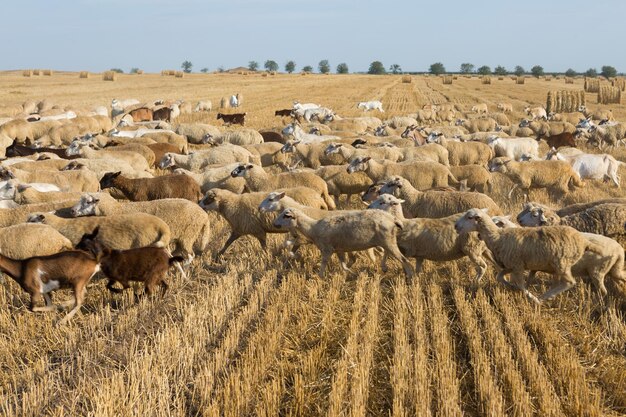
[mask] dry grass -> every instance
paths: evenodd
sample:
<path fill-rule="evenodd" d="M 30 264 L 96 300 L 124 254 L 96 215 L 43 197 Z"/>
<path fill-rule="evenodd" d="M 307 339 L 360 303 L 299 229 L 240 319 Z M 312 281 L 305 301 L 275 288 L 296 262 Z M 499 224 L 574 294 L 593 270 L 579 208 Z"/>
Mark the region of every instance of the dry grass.
<path fill-rule="evenodd" d="M 67 327 L 53 327 L 63 313 L 35 314 L 27 311 L 28 298 L 12 280 L 0 287 L 0 415 L 12 416 L 125 415 L 160 416 L 318 416 L 322 415 L 381 416 L 490 415 L 535 416 L 624 415 L 626 411 L 626 325 L 623 305 L 600 301 L 586 282 L 535 310 L 520 294 L 497 285 L 492 270 L 478 284 L 472 280 L 469 261 L 424 264 L 424 272 L 411 283 L 405 282 L 398 264 L 391 263 L 387 274 L 363 256 L 353 267 L 358 273 L 345 275 L 335 261 L 324 281 L 315 276 L 320 256 L 314 248 L 302 248 L 302 260 L 293 261 L 263 253 L 255 240 L 243 237 L 229 249 L 222 264 L 214 264 L 210 257 L 223 243 L 230 229 L 218 216 L 212 215 L 214 239 L 206 256 L 193 262 L 189 280 L 172 274 L 170 291 L 162 298 L 135 300 L 131 294 L 111 295 L 101 280 L 91 282 L 83 311 Z M 121 73 L 113 84 L 96 77 L 79 80 L 77 73 L 55 73 L 54 77 L 24 79 L 18 71 L 0 74 L 0 111 L 12 111 L 26 100 L 48 98 L 57 103 L 85 108 L 106 103 L 113 97 L 152 100 L 158 98 L 210 99 L 215 103 L 237 91 L 245 95 L 250 127 L 262 129 L 282 127 L 273 110 L 289 107 L 293 100 L 319 102 L 348 117 L 363 114 L 354 106 L 359 100 L 382 99 L 387 117 L 410 114 L 425 104 L 451 102 L 466 111 L 480 101 L 495 109 L 497 102 L 510 102 L 515 107 L 510 120 L 520 120 L 524 104 L 543 104 L 553 83 L 531 78 L 513 89 L 509 79 L 484 87 L 479 78 L 461 78 L 446 86 L 436 77 L 411 76 L 412 83 L 402 83 L 402 77 L 357 75 L 331 76 L 278 74 L 266 77 L 231 74 L 187 74 L 182 80 L 148 73 L 139 78 Z M 624 192 L 600 181 L 588 181 L 585 187 L 559 200 L 544 191 L 532 192 L 533 200 L 556 206 L 602 198 L 624 196 Z M 492 197 L 506 212 L 517 213 L 523 200 L 518 194 L 505 198 L 512 183 L 496 174 Z M 215 123 L 210 114 L 182 115 L 183 121 Z M 571 85 L 560 81 L 559 90 L 583 90 L 583 80 L 576 77 Z M 626 121 L 626 105 L 610 104 L 616 119 Z M 539 281 L 529 286 L 535 294 L 544 291 L 547 283 Z M 269 238 L 270 251 L 275 251 L 283 238 Z M 626 150 L 613 151 L 617 159 L 626 160 Z M 71 294 L 62 290 L 55 298 L 64 300 Z"/>

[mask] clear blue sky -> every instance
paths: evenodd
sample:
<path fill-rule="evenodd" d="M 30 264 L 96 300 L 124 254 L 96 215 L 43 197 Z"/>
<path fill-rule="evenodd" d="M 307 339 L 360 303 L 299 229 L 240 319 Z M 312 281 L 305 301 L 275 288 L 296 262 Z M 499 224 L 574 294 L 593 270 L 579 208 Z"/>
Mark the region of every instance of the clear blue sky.
<path fill-rule="evenodd" d="M 542 65 L 546 71 L 563 71 L 570 67 L 579 71 L 610 64 L 621 72 L 626 71 L 626 55 L 622 50 L 626 35 L 626 0 L 563 0 L 483 1 L 447 0 L 441 1 L 391 0 L 101 0 L 5 0 L 2 5 L 3 13 L 0 36 L 3 41 L 0 69 L 43 68 L 98 71 L 118 67 L 127 71 L 133 66 L 152 72 L 167 68 L 179 68 L 182 61 L 189 59 L 194 65 L 193 69 L 244 66 L 252 59 L 262 64 L 268 59 L 274 59 L 282 67 L 287 60 L 294 59 L 298 69 L 305 65 L 316 67 L 320 59 L 328 59 L 333 69 L 341 62 L 346 62 L 351 71 L 366 71 L 371 61 L 380 60 L 387 66 L 397 62 L 405 71 L 426 71 L 431 63 L 440 61 L 450 70 L 457 70 L 462 62 L 492 66 L 503 65 L 511 71 L 515 65 L 523 65 L 528 71 L 534 64 Z"/>

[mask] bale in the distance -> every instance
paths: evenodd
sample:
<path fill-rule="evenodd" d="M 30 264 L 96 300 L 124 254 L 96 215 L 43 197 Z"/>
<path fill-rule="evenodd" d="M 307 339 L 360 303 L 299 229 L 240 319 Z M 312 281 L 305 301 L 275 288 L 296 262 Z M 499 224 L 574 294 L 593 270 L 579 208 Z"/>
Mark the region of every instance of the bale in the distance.
<path fill-rule="evenodd" d="M 81 71 L 79 74 L 79 78 L 83 79 L 84 77 L 84 79 L 89 78 L 90 75 L 88 71 Z"/>
<path fill-rule="evenodd" d="M 24 70 L 23 72 L 23 76 L 26 77 L 31 77 L 33 74 L 33 70 Z"/>
<path fill-rule="evenodd" d="M 406 75 L 402 76 L 402 83 L 412 83 L 412 77 L 409 75 Z"/>
<path fill-rule="evenodd" d="M 117 73 L 114 71 L 105 71 L 102 76 L 103 80 L 106 81 L 115 81 L 117 76 Z"/>

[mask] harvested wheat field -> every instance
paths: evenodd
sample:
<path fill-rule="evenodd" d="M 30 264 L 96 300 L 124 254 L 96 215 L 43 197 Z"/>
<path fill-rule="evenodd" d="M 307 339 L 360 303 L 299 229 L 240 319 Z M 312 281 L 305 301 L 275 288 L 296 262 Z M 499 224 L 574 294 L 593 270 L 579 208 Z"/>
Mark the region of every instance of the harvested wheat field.
<path fill-rule="evenodd" d="M 99 274 L 89 283 L 83 309 L 66 325 L 56 326 L 64 312 L 29 312 L 29 296 L 10 277 L 0 288 L 0 415 L 7 416 L 430 416 L 626 416 L 626 291 L 607 276 L 608 296 L 601 296 L 588 279 L 576 278 L 577 286 L 538 306 L 530 302 L 522 293 L 496 282 L 496 270 L 490 262 L 483 280 L 475 281 L 474 266 L 467 257 L 441 262 L 425 261 L 421 272 L 407 282 L 399 261 L 389 260 L 387 273 L 365 255 L 358 254 L 350 272 L 344 272 L 334 256 L 323 279 L 318 276 L 321 252 L 312 245 L 303 246 L 294 260 L 281 249 L 285 234 L 269 234 L 265 252 L 253 236 L 242 237 L 229 247 L 221 261 L 213 258 L 229 237 L 230 227 L 221 215 L 210 211 L 211 240 L 203 255 L 195 257 L 185 278 L 173 268 L 168 273 L 169 290 L 162 296 L 135 297 L 132 291 L 112 294 Z M 545 106 L 548 91 L 583 90 L 584 80 L 544 79 L 527 78 L 523 85 L 508 77 L 484 85 L 479 78 L 457 77 L 449 84 L 434 76 L 399 76 L 335 75 L 186 74 L 182 77 L 150 74 L 134 75 L 118 74 L 113 81 L 56 71 L 46 77 L 24 77 L 22 71 L 0 73 L 0 117 L 12 117 L 26 100 L 47 100 L 78 112 L 109 105 L 112 99 L 135 98 L 141 103 L 157 100 L 213 101 L 213 111 L 181 114 L 176 123 L 208 123 L 230 131 L 215 120 L 221 99 L 239 93 L 246 98 L 238 109 L 223 109 L 224 113 L 246 112 L 245 128 L 280 131 L 292 119 L 273 116 L 275 110 L 291 108 L 294 101 L 319 103 L 343 117 L 373 116 L 382 120 L 415 114 L 426 105 L 453 104 L 457 117 L 477 118 L 470 110 L 475 104 L 486 103 L 491 114 L 497 112 L 498 103 L 511 103 L 514 111 L 505 114 L 515 126 L 525 117 L 524 107 Z M 562 196 L 542 189 L 531 190 L 531 200 L 556 208 L 608 198 L 626 197 L 625 189 L 601 180 L 584 180 L 584 186 Z M 493 172 L 490 196 L 505 214 L 518 215 L 525 200 L 521 192 L 507 196 L 514 184 L 502 174 Z M 626 104 L 596 105 L 597 93 L 585 93 L 587 109 L 610 109 L 616 121 L 626 121 Z M 552 275 L 540 272 L 528 287 L 535 296 L 550 288 Z M 626 161 L 626 145 L 606 149 L 584 145 L 585 153 L 611 153 L 617 160 Z M 358 101 L 381 100 L 386 113 L 357 110 Z M 365 209 L 355 195 L 348 203 L 343 195 L 337 208 Z M 55 302 L 71 298 L 70 290 L 61 290 L 52 295 Z M 354 132 L 338 132 L 342 138 L 376 138 Z M 452 124 L 426 121 L 420 125 L 447 128 Z M 545 142 L 540 143 L 540 156 L 549 150 Z M 134 283 L 138 295 L 144 285 Z M 624 164 L 618 171 L 626 178 Z M 208 145 L 189 145 L 194 150 Z"/>

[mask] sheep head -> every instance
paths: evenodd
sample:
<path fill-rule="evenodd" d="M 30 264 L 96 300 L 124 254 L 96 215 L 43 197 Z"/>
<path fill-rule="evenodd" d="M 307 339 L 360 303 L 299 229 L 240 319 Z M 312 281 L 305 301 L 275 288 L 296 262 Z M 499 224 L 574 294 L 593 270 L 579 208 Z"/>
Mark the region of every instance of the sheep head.
<path fill-rule="evenodd" d="M 277 211 L 279 210 L 281 206 L 279 202 L 281 199 L 285 197 L 285 192 L 272 192 L 259 204 L 259 211 L 263 213 Z"/>
<path fill-rule="evenodd" d="M 45 223 L 45 214 L 41 213 L 33 213 L 28 216 L 27 221 L 29 223 Z"/>
<path fill-rule="evenodd" d="M 92 216 L 97 215 L 97 206 L 100 200 L 99 198 L 91 194 L 87 194 L 82 196 L 77 204 L 71 207 L 70 211 L 70 215 L 73 217 Z"/>
<path fill-rule="evenodd" d="M 527 119 L 522 119 L 519 124 L 518 126 L 521 128 L 528 127 L 530 125 L 530 121 Z"/>
<path fill-rule="evenodd" d="M 396 211 L 397 210 L 401 210 L 401 206 L 405 201 L 394 196 L 390 194 L 381 194 L 366 208 L 371 209 L 377 209 L 382 210 L 388 212 Z"/>
<path fill-rule="evenodd" d="M 436 143 L 440 142 L 442 137 L 443 137 L 443 133 L 435 131 L 433 131 L 427 136 L 426 141 L 428 143 Z M 458 119 L 461 120 L 463 119 Z"/>
<path fill-rule="evenodd" d="M 365 144 L 366 145 L 367 145 L 367 141 L 363 139 L 359 138 L 358 138 L 352 142 L 351 145 L 352 146 L 356 148 L 363 148 Z"/>
<path fill-rule="evenodd" d="M 201 142 L 202 144 L 206 144 L 215 145 L 216 143 L 214 137 L 210 133 L 207 133 L 202 137 Z"/>
<path fill-rule="evenodd" d="M 300 142 L 301 141 L 298 140 L 294 141 L 288 141 L 281 147 L 280 152 L 284 154 L 285 153 L 294 153 L 295 151 L 296 145 L 300 143 Z"/>
<path fill-rule="evenodd" d="M 510 220 L 511 219 L 511 215 L 506 215 L 508 216 L 493 216 L 491 220 L 495 223 L 498 228 L 511 228 L 518 227 L 517 225 Z"/>
<path fill-rule="evenodd" d="M 477 231 L 480 224 L 486 221 L 491 221 L 490 217 L 487 214 L 488 210 L 487 208 L 479 209 L 473 208 L 464 213 L 463 216 L 456 221 L 454 226 L 455 230 L 458 234 L 467 233 Z"/>
<path fill-rule="evenodd" d="M 231 173 L 231 177 L 235 178 L 238 177 L 245 177 L 247 171 L 253 169 L 255 165 L 249 164 L 241 164 L 235 168 Z"/>
<path fill-rule="evenodd" d="M 499 172 L 504 174 L 508 171 L 507 168 L 507 164 L 509 164 L 512 160 L 508 158 L 504 157 L 499 157 L 492 159 L 489 163 L 489 171 L 492 172 Z"/>
<path fill-rule="evenodd" d="M 277 228 L 294 228 L 297 224 L 297 219 L 296 215 L 295 210 L 291 209 L 286 209 L 273 221 L 273 226 Z"/>
<path fill-rule="evenodd" d="M 1 167 L 3 168 L 0 168 L 0 180 L 8 180 L 15 179 L 15 175 L 5 167 Z"/>
<path fill-rule="evenodd" d="M 366 191 L 361 195 L 361 200 L 364 202 L 371 202 L 375 200 L 381 193 L 380 191 L 382 187 L 383 187 L 385 183 L 381 181 L 381 182 L 374 183 L 370 185 Z"/>
<path fill-rule="evenodd" d="M 338 153 L 340 148 L 343 146 L 341 143 L 330 143 L 324 150 L 324 155 L 328 156 L 329 155 Z"/>
<path fill-rule="evenodd" d="M 175 166 L 174 156 L 170 153 L 166 153 L 161 160 L 158 165 L 159 168 L 164 169 Z"/>
<path fill-rule="evenodd" d="M 350 174 L 355 172 L 364 171 L 367 169 L 368 163 L 371 159 L 371 157 L 367 156 L 369 157 L 358 157 L 351 161 L 347 168 L 347 172 Z"/>
<path fill-rule="evenodd" d="M 219 200 L 218 189 L 209 190 L 205 195 L 199 202 L 200 207 L 206 211 L 210 210 L 214 211 L 218 209 Z"/>

